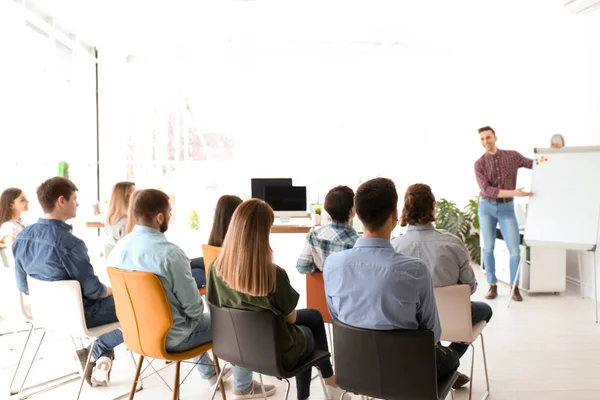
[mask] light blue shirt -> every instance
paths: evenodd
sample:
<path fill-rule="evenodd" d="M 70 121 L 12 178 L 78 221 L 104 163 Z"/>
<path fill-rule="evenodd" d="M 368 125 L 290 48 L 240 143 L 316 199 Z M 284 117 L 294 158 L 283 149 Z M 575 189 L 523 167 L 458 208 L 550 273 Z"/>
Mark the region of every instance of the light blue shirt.
<path fill-rule="evenodd" d="M 431 278 L 427 267 L 421 260 L 395 252 L 389 240 L 374 238 L 359 238 L 353 249 L 333 254 L 326 259 L 323 272 L 328 308 L 332 317 L 352 326 L 369 329 L 382 330 L 405 329 L 425 329 L 433 331 L 436 343 L 440 340 L 441 331 Z"/>
<path fill-rule="evenodd" d="M 167 240 L 164 234 L 155 229 L 146 226 L 136 225 L 131 233 L 120 240 L 113 250 L 109 258 L 109 265 L 117 267 L 124 270 L 150 272 L 158 276 L 163 286 L 170 304 L 173 317 L 173 326 L 167 335 L 166 344 L 167 349 L 176 346 L 189 337 L 200 321 L 204 310 L 204 305 L 196 284 L 191 272 L 190 261 L 182 249 Z"/>

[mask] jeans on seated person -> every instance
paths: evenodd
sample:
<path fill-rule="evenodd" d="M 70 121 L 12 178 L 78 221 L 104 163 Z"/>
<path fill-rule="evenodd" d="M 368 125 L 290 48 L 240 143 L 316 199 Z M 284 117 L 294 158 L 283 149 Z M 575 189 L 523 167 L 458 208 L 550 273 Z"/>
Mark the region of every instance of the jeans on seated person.
<path fill-rule="evenodd" d="M 436 344 L 436 359 L 437 377 L 438 381 L 444 378 L 451 373 L 457 370 L 460 364 L 458 354 L 451 348 L 442 346 L 441 344 Z"/>
<path fill-rule="evenodd" d="M 297 315 L 295 325 L 299 326 L 303 331 L 306 337 L 306 346 L 305 350 L 300 356 L 298 364 L 305 362 L 312 354 L 314 350 L 329 351 L 326 333 L 321 313 L 318 310 L 312 309 L 297 310 Z M 304 400 L 310 397 L 311 369 L 306 369 L 296 376 L 296 381 L 298 400 Z M 317 365 L 321 372 L 323 378 L 328 378 L 333 376 L 333 368 L 329 359 Z"/>
<path fill-rule="evenodd" d="M 190 264 L 192 275 L 196 282 L 198 289 L 206 285 L 206 275 L 203 257 L 195 258 L 190 260 Z"/>
<path fill-rule="evenodd" d="M 493 314 L 491 307 L 485 302 L 471 302 L 472 326 L 482 321 L 489 322 Z M 459 343 L 451 343 L 449 347 L 455 350 L 458 354 L 459 358 L 468 350 L 469 344 Z"/>
<path fill-rule="evenodd" d="M 205 313 L 195 329 L 188 338 L 176 346 L 168 347 L 167 351 L 173 353 L 185 352 L 208 342 L 212 341 L 212 336 L 210 314 Z M 232 369 L 234 380 L 234 388 L 241 391 L 249 388 L 253 381 L 253 371 L 244 368 L 233 366 Z M 198 362 L 197 367 L 200 374 L 203 379 L 208 379 L 214 376 L 216 372 L 213 362 L 205 352 L 202 356 L 194 357 L 193 361 Z"/>
<path fill-rule="evenodd" d="M 85 299 L 84 313 L 87 327 L 92 328 L 111 323 L 118 322 L 116 314 L 115 305 L 113 295 L 105 298 L 93 301 L 89 299 Z M 92 354 L 92 358 L 96 360 L 110 351 L 123 342 L 123 335 L 119 328 L 97 338 L 94 347 Z"/>

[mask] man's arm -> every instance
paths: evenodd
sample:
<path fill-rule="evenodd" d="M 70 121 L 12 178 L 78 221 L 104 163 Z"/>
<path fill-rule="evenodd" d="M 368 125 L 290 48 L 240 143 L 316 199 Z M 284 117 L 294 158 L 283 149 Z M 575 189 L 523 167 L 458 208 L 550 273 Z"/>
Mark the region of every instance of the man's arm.
<path fill-rule="evenodd" d="M 435 344 L 439 342 L 441 335 L 441 327 L 438 314 L 431 277 L 424 263 L 420 261 L 421 267 L 417 272 L 420 276 L 418 280 L 419 288 L 419 303 L 417 309 L 417 320 L 419 323 L 419 328 L 434 331 Z"/>
<path fill-rule="evenodd" d="M 312 234 L 312 229 L 307 235 L 303 249 L 301 254 L 298 259 L 296 267 L 299 273 L 304 274 L 308 274 L 313 273 L 316 269 L 312 253 L 312 246 L 310 238 Z"/>
<path fill-rule="evenodd" d="M 519 167 L 525 168 L 532 169 L 533 165 L 533 159 L 528 158 L 517 152 L 519 159 Z"/>
<path fill-rule="evenodd" d="M 63 265 L 70 277 L 79 282 L 82 290 L 82 294 L 84 298 L 93 299 L 100 299 L 110 296 L 109 291 L 107 287 L 100 282 L 99 278 L 95 275 L 93 267 L 90 262 L 87 248 L 82 240 L 78 239 L 73 247 L 62 254 Z"/>
<path fill-rule="evenodd" d="M 167 271 L 169 271 L 172 284 L 172 289 L 175 296 L 180 302 L 186 316 L 191 319 L 198 319 L 203 313 L 204 309 L 204 305 L 200 295 L 195 281 L 191 273 L 190 261 L 181 249 L 177 248 L 170 251 L 167 255 Z"/>
<path fill-rule="evenodd" d="M 455 245 L 457 249 L 458 260 L 459 270 L 459 280 L 458 284 L 468 284 L 471 289 L 471 294 L 474 294 L 478 286 L 477 280 L 474 273 L 470 260 L 470 255 L 465 245 L 457 238 Z"/>
<path fill-rule="evenodd" d="M 325 268 L 325 266 L 328 262 L 328 260 L 325 261 L 323 276 L 326 296 L 326 302 L 328 310 L 330 314 L 333 319 L 338 319 L 338 313 L 334 306 L 332 298 L 330 295 L 331 290 L 329 287 L 328 282 L 330 282 L 330 279 L 336 279 L 333 277 L 331 277 L 332 272 L 331 268 Z"/>
<path fill-rule="evenodd" d="M 15 274 L 16 282 L 18 290 L 22 293 L 28 294 L 27 274 L 24 269 L 23 265 L 20 259 L 15 257 Z"/>
<path fill-rule="evenodd" d="M 531 196 L 533 193 L 523 191 L 523 188 L 519 188 L 514 190 L 506 190 L 491 186 L 485 176 L 483 167 L 480 163 L 476 162 L 475 165 L 475 172 L 478 185 L 481 191 L 482 196 L 486 198 L 497 198 L 518 197 Z"/>

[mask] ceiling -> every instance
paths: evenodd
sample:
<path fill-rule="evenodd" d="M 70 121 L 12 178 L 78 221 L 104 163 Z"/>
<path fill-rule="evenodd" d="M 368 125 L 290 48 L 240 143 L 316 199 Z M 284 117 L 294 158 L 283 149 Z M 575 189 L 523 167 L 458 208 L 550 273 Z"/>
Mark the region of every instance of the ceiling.
<path fill-rule="evenodd" d="M 189 0 L 157 0 L 153 1 L 127 0 L 27 0 L 28 4 L 51 16 L 65 30 L 76 34 L 79 39 L 91 45 L 116 47 L 128 53 L 138 54 L 172 51 L 192 52 L 203 47 L 230 45 L 244 47 L 290 48 L 308 46 L 375 48 L 381 47 L 423 49 L 440 49 L 483 48 L 508 42 L 521 43 L 520 32 L 529 31 L 528 40 L 535 40 L 536 35 L 551 31 L 555 24 L 573 17 L 567 13 L 561 0 L 511 0 L 493 1 L 471 0 L 409 0 L 330 1 L 318 0 L 206 0 L 200 2 Z M 534 22 L 536 29 L 529 29 Z"/>

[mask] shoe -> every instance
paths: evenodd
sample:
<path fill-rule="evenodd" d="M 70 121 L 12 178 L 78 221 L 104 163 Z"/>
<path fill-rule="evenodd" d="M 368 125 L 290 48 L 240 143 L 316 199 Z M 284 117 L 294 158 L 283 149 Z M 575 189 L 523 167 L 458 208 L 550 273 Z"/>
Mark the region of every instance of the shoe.
<path fill-rule="evenodd" d="M 458 389 L 462 387 L 470 381 L 470 378 L 466 375 L 459 372 L 458 371 L 458 376 L 452 387 L 454 389 Z"/>
<path fill-rule="evenodd" d="M 251 385 L 247 389 L 243 390 L 239 390 L 235 389 L 233 393 L 233 398 L 238 400 L 259 398 L 268 397 L 274 395 L 276 391 L 275 385 L 264 385 L 264 395 L 263 393 L 261 383 L 254 380 Z"/>
<path fill-rule="evenodd" d="M 223 374 L 222 379 L 223 382 L 227 381 L 232 375 L 232 371 L 231 366 L 227 365 L 224 370 Z M 217 383 L 218 375 L 219 374 L 214 375 L 208 379 L 208 381 L 211 387 L 215 385 Z"/>
<path fill-rule="evenodd" d="M 79 362 L 81 366 L 81 371 L 88 385 L 92 386 L 91 378 L 95 365 L 95 361 L 90 360 L 90 364 L 86 366 L 89 354 L 89 348 L 83 348 L 85 349 L 80 349 L 76 351 L 76 358 Z"/>
<path fill-rule="evenodd" d="M 336 386 L 326 385 L 329 400 L 339 400 L 344 390 Z M 343 400 L 351 400 L 351 396 L 350 393 L 346 393 L 344 396 Z"/>
<path fill-rule="evenodd" d="M 105 355 L 103 355 L 96 361 L 95 366 L 93 373 L 91 377 L 91 383 L 92 387 L 101 386 L 108 386 L 110 379 L 110 374 L 112 366 L 112 357 Z"/>
<path fill-rule="evenodd" d="M 491 284 L 487 293 L 485 297 L 487 299 L 494 299 L 496 298 L 498 294 L 497 289 L 497 285 L 495 284 Z"/>
<path fill-rule="evenodd" d="M 519 291 L 519 288 L 517 287 L 515 287 L 512 296 L 512 300 L 519 302 L 523 301 L 523 299 Z"/>

